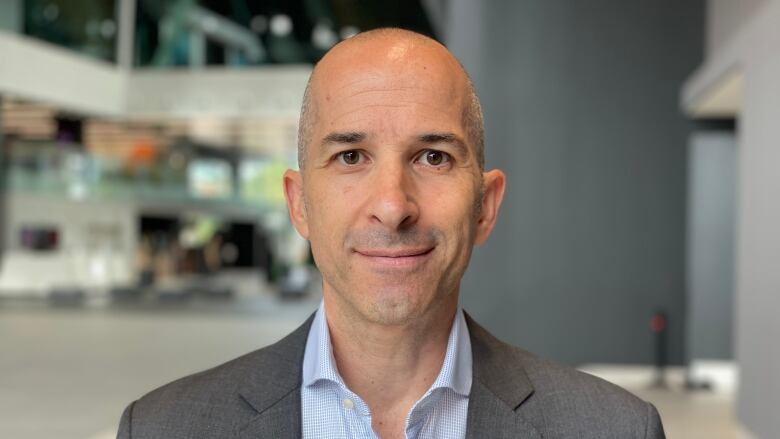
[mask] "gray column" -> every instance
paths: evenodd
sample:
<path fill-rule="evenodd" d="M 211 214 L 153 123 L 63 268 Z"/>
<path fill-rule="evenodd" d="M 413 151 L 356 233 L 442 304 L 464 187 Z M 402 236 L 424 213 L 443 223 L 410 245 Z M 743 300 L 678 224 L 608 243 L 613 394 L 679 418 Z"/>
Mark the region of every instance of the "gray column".
<path fill-rule="evenodd" d="M 734 267 L 734 245 L 736 202 L 736 162 L 737 150 L 735 133 L 726 131 L 697 132 L 691 138 L 689 149 L 688 186 L 687 279 L 687 321 L 686 338 L 687 356 L 689 360 L 706 359 L 733 359 Z"/>

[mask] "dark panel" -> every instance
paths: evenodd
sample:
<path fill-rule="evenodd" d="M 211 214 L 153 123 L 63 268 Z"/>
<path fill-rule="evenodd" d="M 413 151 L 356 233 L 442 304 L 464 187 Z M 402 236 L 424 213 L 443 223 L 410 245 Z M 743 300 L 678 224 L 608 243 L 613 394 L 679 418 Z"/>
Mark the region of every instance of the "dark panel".
<path fill-rule="evenodd" d="M 513 2 L 480 2 L 483 21 L 473 26 L 466 17 L 446 30 L 450 46 L 473 74 L 483 102 L 486 120 L 488 165 L 499 166 L 508 173 L 508 192 L 495 234 L 483 248 L 478 249 L 463 285 L 463 304 L 502 338 L 549 357 L 573 364 L 592 362 L 650 363 L 652 359 L 651 315 L 661 308 L 670 316 L 670 360 L 680 363 L 683 349 L 686 146 L 690 125 L 679 112 L 678 95 L 683 80 L 701 61 L 703 2 L 627 2 L 619 0 L 571 2 L 529 1 Z M 472 28 L 484 30 L 477 35 L 480 50 L 458 51 L 470 42 L 460 34 Z M 453 8 L 475 6 L 455 1 Z"/>

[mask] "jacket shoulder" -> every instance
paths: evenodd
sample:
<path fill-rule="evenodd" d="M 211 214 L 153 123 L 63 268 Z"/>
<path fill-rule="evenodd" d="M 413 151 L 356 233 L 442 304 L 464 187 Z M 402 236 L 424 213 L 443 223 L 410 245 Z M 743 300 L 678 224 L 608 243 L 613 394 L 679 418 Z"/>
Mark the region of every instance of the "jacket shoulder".
<path fill-rule="evenodd" d="M 663 430 L 656 409 L 651 405 L 624 389 L 605 380 L 538 356 L 520 348 L 509 345 L 499 340 L 469 318 L 469 328 L 471 335 L 475 368 L 481 370 L 480 380 L 503 401 L 512 401 L 512 388 L 522 390 L 526 395 L 515 409 L 545 437 L 556 438 L 578 437 L 587 438 L 663 438 Z"/>
<path fill-rule="evenodd" d="M 623 388 L 597 377 L 524 352 L 525 358 L 525 368 L 534 388 L 534 393 L 528 402 L 529 408 L 533 408 L 537 419 L 544 419 L 547 425 L 546 429 L 560 437 L 584 437 L 647 438 L 663 437 L 652 432 L 661 429 L 659 415 L 654 407 Z"/>
<path fill-rule="evenodd" d="M 300 372 L 303 349 L 309 321 L 303 326 L 277 343 L 257 350 L 210 369 L 178 379 L 153 390 L 129 405 L 121 417 L 118 438 L 187 437 L 230 437 L 257 413 L 256 402 L 265 398 L 279 398 L 300 386 Z"/>

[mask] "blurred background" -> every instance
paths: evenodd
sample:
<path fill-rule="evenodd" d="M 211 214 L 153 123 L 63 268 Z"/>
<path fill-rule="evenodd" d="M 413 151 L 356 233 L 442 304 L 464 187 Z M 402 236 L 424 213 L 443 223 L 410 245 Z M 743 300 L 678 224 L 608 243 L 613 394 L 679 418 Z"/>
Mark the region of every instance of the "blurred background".
<path fill-rule="evenodd" d="M 659 406 L 669 438 L 773 438 L 780 429 L 780 202 L 780 0 L 589 1 L 353 0 L 0 0 L 0 438 L 113 438 L 122 408 L 152 388 L 271 343 L 297 327 L 319 304 L 322 288 L 307 245 L 288 223 L 281 187 L 281 173 L 296 165 L 297 118 L 303 90 L 313 64 L 334 44 L 364 30 L 393 25 L 427 34 L 447 45 L 472 75 L 485 111 L 488 167 L 502 167 L 509 179 L 507 195 L 493 239 L 476 251 L 462 288 L 463 307 L 497 335 L 511 343 L 618 383 Z"/>

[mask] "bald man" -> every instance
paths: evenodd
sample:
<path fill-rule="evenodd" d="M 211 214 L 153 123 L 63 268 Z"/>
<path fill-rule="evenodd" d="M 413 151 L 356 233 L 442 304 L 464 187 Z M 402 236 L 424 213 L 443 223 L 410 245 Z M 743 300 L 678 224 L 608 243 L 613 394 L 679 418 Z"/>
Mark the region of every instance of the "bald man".
<path fill-rule="evenodd" d="M 299 132 L 299 171 L 288 170 L 283 183 L 291 222 L 309 243 L 323 279 L 323 301 L 314 315 L 283 340 L 218 367 L 168 384 L 132 403 L 122 415 L 119 438 L 548 438 L 661 438 L 665 436 L 655 407 L 604 381 L 542 359 L 497 340 L 459 309 L 460 284 L 474 246 L 487 240 L 495 224 L 505 187 L 505 175 L 499 170 L 485 171 L 482 116 L 478 99 L 466 72 L 442 44 L 413 32 L 383 28 L 358 35 L 335 46 L 314 69 L 305 93 Z"/>

